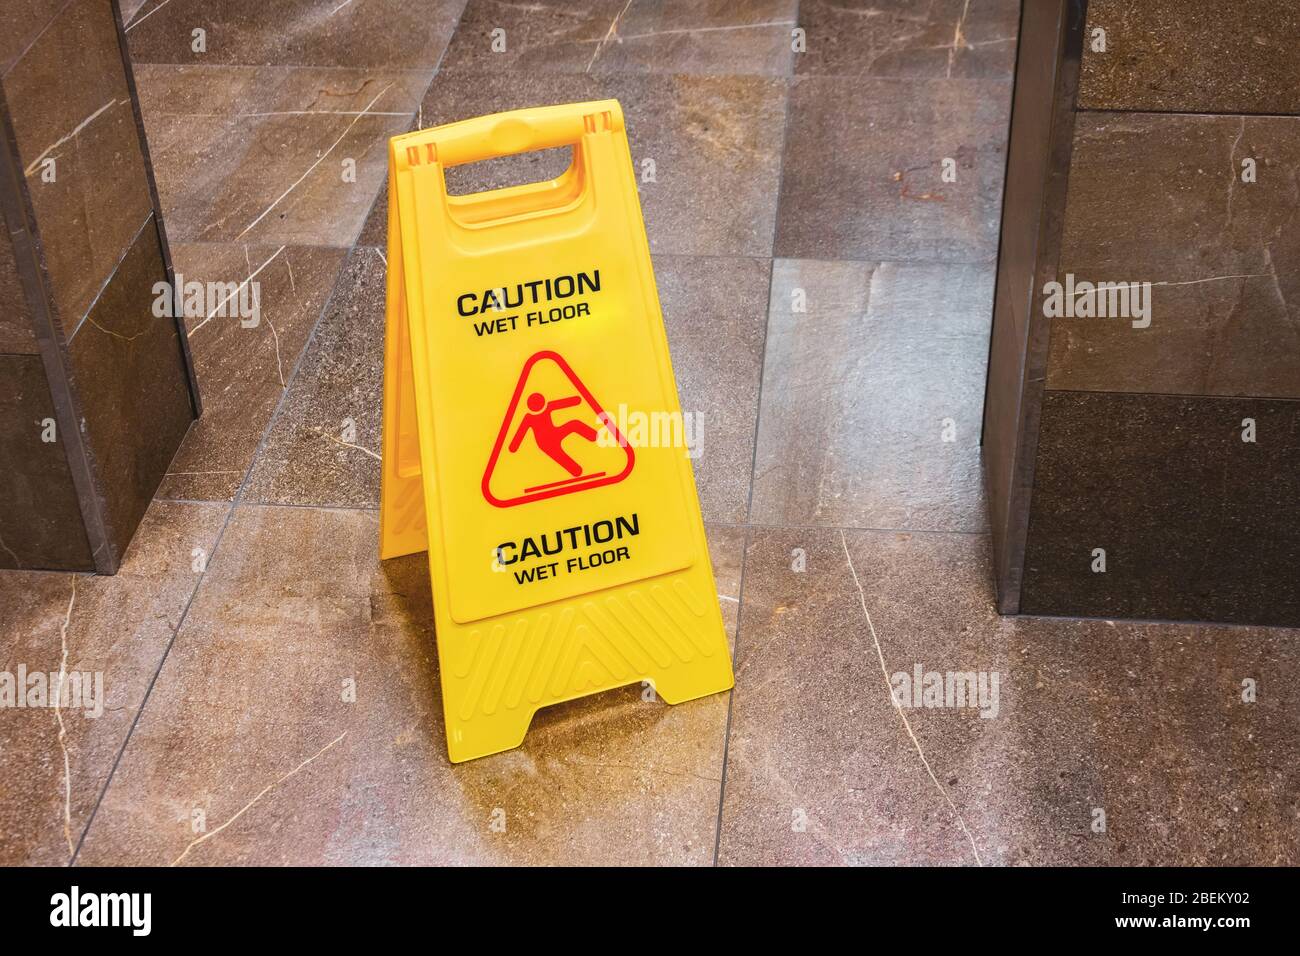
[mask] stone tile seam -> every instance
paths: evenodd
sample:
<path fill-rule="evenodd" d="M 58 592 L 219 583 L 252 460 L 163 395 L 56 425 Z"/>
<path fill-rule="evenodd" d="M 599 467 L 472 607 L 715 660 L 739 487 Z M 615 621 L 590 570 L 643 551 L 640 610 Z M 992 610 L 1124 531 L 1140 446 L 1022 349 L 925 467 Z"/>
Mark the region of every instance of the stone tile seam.
<path fill-rule="evenodd" d="M 773 226 L 767 261 L 768 271 L 767 298 L 764 304 L 764 333 L 758 366 L 759 378 L 755 399 L 755 417 L 752 432 L 751 457 L 738 589 L 735 634 L 732 652 L 732 667 L 734 672 L 736 655 L 740 645 L 743 615 L 743 599 L 749 547 L 752 531 L 748 521 L 752 513 L 754 483 L 761 421 L 763 384 L 771 317 L 771 299 L 774 280 L 776 247 L 785 175 L 785 160 L 789 145 L 790 107 L 793 78 L 782 78 L 782 130 L 777 173 L 777 194 L 775 198 Z M 728 693 L 727 717 L 723 731 L 723 748 L 712 866 L 719 866 L 727 774 L 729 763 L 729 748 L 735 696 L 734 686 Z M 799 21 L 800 6 L 797 0 L 793 13 L 795 24 Z M 790 66 L 793 75 L 794 63 L 792 58 Z"/>

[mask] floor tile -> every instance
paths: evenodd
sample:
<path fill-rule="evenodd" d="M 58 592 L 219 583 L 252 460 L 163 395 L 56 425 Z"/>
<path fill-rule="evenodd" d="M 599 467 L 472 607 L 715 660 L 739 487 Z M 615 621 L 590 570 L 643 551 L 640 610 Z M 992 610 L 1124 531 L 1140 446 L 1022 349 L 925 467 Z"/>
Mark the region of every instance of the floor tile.
<path fill-rule="evenodd" d="M 990 265 L 834 262 L 777 260 L 774 264 L 751 518 L 756 524 L 815 525 L 980 532 L 985 526 L 979 462 L 979 443 L 994 268 Z"/>
<path fill-rule="evenodd" d="M 345 122 L 363 114 L 369 117 L 405 117 L 414 112 L 433 75 L 433 70 L 326 68 L 273 65 L 257 67 L 201 64 L 183 65 L 136 63 L 134 71 L 145 118 L 228 120 L 257 120 L 280 117 L 343 117 Z"/>
<path fill-rule="evenodd" d="M 1294 828 L 1297 743 L 1289 716 L 1299 701 L 1295 631 L 998 617 L 994 611 L 986 536 L 847 532 L 845 546 L 836 530 L 755 530 L 748 552 L 720 846 L 720 863 L 974 864 L 1066 864 L 1294 864 L 1300 857 L 1300 836 Z M 902 704 L 914 704 L 904 680 L 921 673 L 985 674 L 983 706 L 892 706 L 894 687 Z M 1250 678 L 1260 688 L 1256 702 L 1244 703 L 1242 681 Z"/>
<path fill-rule="evenodd" d="M 347 246 L 355 239 L 387 169 L 387 138 L 406 131 L 431 72 L 269 67 L 165 66 L 140 64 L 135 72 L 168 235 L 174 241 L 226 241 Z"/>
<path fill-rule="evenodd" d="M 0 678 L 0 778 L 0 863 L 11 865 L 61 865 L 67 863 L 91 813 L 172 634 L 200 577 L 197 570 L 212 551 L 228 509 L 221 505 L 154 502 L 146 514 L 118 574 L 113 577 L 18 571 L 0 572 L 0 605 L 5 608 L 0 657 L 5 663 Z M 50 687 L 49 674 L 65 673 L 70 696 L 56 713 L 47 694 L 44 707 L 34 702 L 39 671 L 41 687 Z M 19 670 L 28 677 L 27 707 L 16 706 Z M 80 686 L 80 699 L 70 695 Z"/>
<path fill-rule="evenodd" d="M 626 72 L 787 75 L 791 69 L 795 0 L 743 0 L 699 2 L 692 0 L 602 0 L 582 5 L 553 0 L 524 4 L 495 0 L 470 0 L 442 65 L 448 68 L 574 73 Z"/>
<path fill-rule="evenodd" d="M 641 75 L 571 75 L 528 73 L 443 73 L 434 80 L 423 102 L 422 123 L 426 127 L 506 110 L 559 103 L 618 98 L 623 108 L 651 250 L 655 253 L 770 256 L 775 216 L 785 99 L 785 82 L 768 78 Z M 449 188 L 460 193 L 555 177 L 569 161 L 564 151 L 550 150 L 454 168 L 448 174 Z"/>
<path fill-rule="evenodd" d="M 698 438 L 697 454 L 692 463 L 705 521 L 744 522 L 749 496 L 771 267 L 767 260 L 655 256 L 654 267 L 682 409 L 693 416 Z"/>
<path fill-rule="evenodd" d="M 1016 0 L 940 0 L 921 5 L 912 0 L 875 0 L 869 5 L 830 0 L 802 0 L 799 6 L 799 23 L 806 31 L 807 51 L 796 57 L 795 70 L 800 74 L 896 77 L 1007 79 L 1013 74 L 1020 5 Z"/>
<path fill-rule="evenodd" d="M 706 531 L 713 570 L 724 622 L 733 651 L 740 606 L 740 593 L 746 528 L 739 526 L 706 523 Z"/>
<path fill-rule="evenodd" d="M 736 654 L 737 686 L 734 697 L 719 857 L 720 864 L 799 864 L 974 863 L 973 850 L 947 800 L 951 799 L 969 826 L 990 779 L 981 752 L 1000 724 L 970 711 L 951 711 L 939 729 L 928 714 L 913 723 L 947 797 L 931 782 L 893 706 L 837 530 L 753 531 L 746 559 L 746 587 Z M 984 537 L 850 532 L 847 539 L 892 673 L 920 662 L 925 670 L 1003 670 L 998 627 L 983 563 Z M 986 835 L 981 829 L 976 844 L 987 855 Z"/>
<path fill-rule="evenodd" d="M 1198 625 L 1021 618 L 1014 623 L 1019 650 L 1004 696 L 1013 698 L 1018 742 L 1013 751 L 1013 785 L 1026 803 L 1008 820 L 1002 840 L 1017 850 L 1014 862 L 1051 865 L 1293 865 L 1300 859 L 1300 835 L 1296 830 L 1297 748 L 1293 718 L 1299 705 L 1295 630 Z M 1105 833 L 1094 833 L 1097 809 L 1105 811 Z"/>
<path fill-rule="evenodd" d="M 128 21 L 127 33 L 132 59 L 139 63 L 198 63 L 254 65 L 295 65 L 353 67 L 434 68 L 450 39 L 465 0 L 352 0 L 320 3 L 313 0 L 226 0 L 218 5 L 199 0 L 147 0 Z M 202 50 L 193 31 L 204 30 Z"/>
<path fill-rule="evenodd" d="M 498 863 L 707 864 L 712 859 L 728 698 L 721 695 L 673 707 L 643 700 L 637 686 L 564 705 L 540 713 L 521 749 L 454 767 L 446 760 L 426 564 L 420 554 L 381 564 L 377 559 L 377 517 L 370 512 L 252 506 L 238 508 L 78 858 L 82 863 Z M 722 595 L 737 595 L 741 530 L 710 528 Z M 355 703 L 345 700 L 349 680 L 355 682 Z"/>
<path fill-rule="evenodd" d="M 383 251 L 372 247 L 358 247 L 351 252 L 307 355 L 265 440 L 244 495 L 244 500 L 368 508 L 379 507 L 386 270 Z"/>
<path fill-rule="evenodd" d="M 1005 81 L 893 80 L 799 76 L 792 87 L 775 255 L 796 258 L 991 261 L 996 257 L 1011 85 Z M 945 172 L 955 173 L 956 181 L 945 181 Z"/>
<path fill-rule="evenodd" d="M 356 240 L 356 246 L 370 246 L 386 250 L 387 240 L 388 180 L 386 171 L 369 213 Z"/>
<path fill-rule="evenodd" d="M 311 331 L 320 316 L 345 255 L 342 250 L 319 247 L 176 243 L 171 246 L 177 281 L 183 289 L 190 283 L 220 283 L 227 289 L 247 284 L 241 293 L 217 310 L 230 293 L 224 291 L 186 316 L 190 345 L 204 406 L 203 416 L 191 427 L 155 495 L 161 498 L 232 500 L 251 465 L 256 450 Z M 250 315 L 229 314 L 241 303 L 255 306 Z"/>

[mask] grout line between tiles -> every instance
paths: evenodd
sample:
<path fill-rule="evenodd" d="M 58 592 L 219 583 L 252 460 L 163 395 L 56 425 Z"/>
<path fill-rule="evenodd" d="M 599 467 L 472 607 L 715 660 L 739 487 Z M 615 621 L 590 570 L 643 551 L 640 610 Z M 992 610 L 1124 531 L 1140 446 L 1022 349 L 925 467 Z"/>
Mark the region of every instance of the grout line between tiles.
<path fill-rule="evenodd" d="M 757 522 L 735 523 L 706 520 L 705 524 L 723 528 L 746 528 L 758 531 L 807 531 L 812 532 L 846 530 L 844 531 L 907 534 L 987 536 L 992 533 L 988 530 L 926 529 L 874 526 L 856 526 L 845 524 L 788 524 Z"/>
<path fill-rule="evenodd" d="M 117 769 L 151 697 L 154 687 L 210 568 L 216 560 L 227 529 L 237 510 L 243 504 L 242 498 L 253 474 L 254 469 L 317 335 L 319 329 L 335 298 L 357 244 L 354 237 L 336 271 L 333 285 L 292 368 L 273 412 L 263 432 L 239 487 L 229 505 L 229 510 L 215 539 L 207 563 L 198 577 L 142 699 L 84 826 L 68 865 L 74 865 L 115 776 Z M 419 99 L 421 104 L 436 76 L 460 21 L 458 17 L 430 78 Z"/>
<path fill-rule="evenodd" d="M 706 527 L 747 531 L 789 531 L 832 532 L 840 530 L 859 533 L 873 533 L 984 537 L 991 535 L 990 530 L 931 529 L 879 526 L 857 526 L 846 524 L 789 524 L 758 522 L 736 522 L 710 519 L 706 516 L 703 521 Z M 344 503 L 291 502 L 264 500 L 240 500 L 240 507 L 288 508 L 342 511 L 379 512 L 379 505 L 360 505 Z M 232 501 L 224 499 L 207 499 L 159 496 L 155 499 L 162 502 L 201 505 L 227 505 Z M 70 573 L 56 570 L 49 573 Z"/>
<path fill-rule="evenodd" d="M 734 684 L 728 695 L 727 717 L 725 722 L 721 772 L 720 777 L 718 812 L 715 823 L 715 842 L 712 862 L 712 866 L 717 867 L 719 863 L 725 791 L 729 761 L 729 747 L 734 708 L 736 688 Z M 740 640 L 742 622 L 745 581 L 751 531 L 747 526 L 743 533 L 741 563 L 738 588 L 735 633 L 732 652 L 732 662 L 733 676 L 736 668 L 736 658 Z"/>
<path fill-rule="evenodd" d="M 379 505 L 355 505 L 343 503 L 277 502 L 276 501 L 240 501 L 240 507 L 279 508 L 288 508 L 316 510 L 368 512 L 373 513 L 379 511 Z M 162 502 L 186 504 L 230 504 L 234 500 L 211 500 L 188 498 L 157 497 L 153 500 Z"/>
<path fill-rule="evenodd" d="M 590 73 L 576 68 L 559 70 L 546 75 L 561 77 L 587 76 L 598 77 L 682 77 L 696 79 L 749 79 L 775 81 L 804 82 L 811 80 L 827 80 L 848 83 L 878 82 L 912 85 L 932 84 L 957 86 L 967 85 L 1012 86 L 1014 76 L 967 76 L 963 77 L 891 75 L 828 72 L 820 73 L 785 73 L 733 71 L 709 72 L 684 68 L 663 71 L 635 69 L 599 69 Z M 469 64 L 449 67 L 443 72 L 450 78 L 472 79 L 477 77 L 505 75 L 519 77 L 529 75 L 529 70 L 524 67 L 514 66 L 496 69 L 480 64 Z M 181 66 L 196 64 L 170 64 Z"/>
<path fill-rule="evenodd" d="M 74 866 L 95 818 L 111 784 L 121 760 L 139 722 L 172 647 L 213 562 L 235 509 L 232 501 L 215 539 L 208 560 L 199 574 L 156 667 L 125 736 L 120 746 L 93 807 L 82 829 L 75 849 L 68 862 L 68 866 Z"/>
<path fill-rule="evenodd" d="M 795 62 L 792 58 L 790 76 L 784 78 L 783 126 L 777 174 L 777 190 L 770 250 L 768 258 L 769 274 L 763 340 L 760 352 L 759 374 L 748 494 L 736 617 L 736 628 L 732 654 L 732 667 L 734 675 L 741 640 L 744 588 L 751 531 L 749 520 L 752 510 L 756 464 L 761 420 L 763 383 L 765 376 L 766 355 L 770 322 L 777 236 L 779 227 L 784 178 L 784 163 L 789 143 L 790 105 L 793 90 Z M 729 757 L 730 738 L 736 691 L 735 685 L 728 696 L 727 718 L 724 731 L 724 741 L 715 833 L 715 842 L 712 865 L 717 868 L 720 856 L 722 824 Z M 799 5 L 796 1 L 793 17 L 796 25 L 799 21 Z"/>
<path fill-rule="evenodd" d="M 971 259 L 886 256 L 882 257 L 859 257 L 843 255 L 829 256 L 804 256 L 800 255 L 778 256 L 724 253 L 680 252 L 668 250 L 651 252 L 652 259 L 691 259 L 729 261 L 791 261 L 821 263 L 865 263 L 878 264 L 954 266 L 996 266 L 995 258 Z M 280 244 L 272 241 L 245 243 L 227 239 L 172 238 L 172 245 L 197 246 L 274 246 Z M 383 248 L 383 243 L 361 242 L 337 244 L 294 241 L 282 244 L 289 248 L 336 250 L 347 252 L 353 245 L 363 248 Z M 374 202 L 386 199 L 382 189 Z M 368 215 L 373 215 L 374 206 L 373 202 Z"/>
<path fill-rule="evenodd" d="M 140 67 L 170 69 L 201 69 L 264 70 L 343 71 L 358 73 L 373 73 L 399 76 L 404 75 L 419 76 L 429 72 L 428 68 L 377 65 L 371 66 L 352 66 L 336 64 L 282 63 L 243 63 L 225 62 L 217 63 L 193 61 L 187 62 L 169 62 L 138 60 L 132 58 L 132 65 L 136 68 Z"/>

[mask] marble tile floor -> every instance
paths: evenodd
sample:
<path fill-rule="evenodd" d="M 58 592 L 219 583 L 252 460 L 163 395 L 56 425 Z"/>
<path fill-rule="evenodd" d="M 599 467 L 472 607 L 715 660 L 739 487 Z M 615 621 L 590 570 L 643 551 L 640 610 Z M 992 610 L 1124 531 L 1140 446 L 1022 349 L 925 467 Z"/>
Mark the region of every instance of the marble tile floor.
<path fill-rule="evenodd" d="M 1295 863 L 1300 861 L 1300 655 L 1293 630 L 996 615 L 978 450 L 1015 28 L 1014 2 L 933 2 L 920 20 L 902 0 L 878 0 L 867 17 L 852 4 L 786 0 L 603 3 L 355 0 L 351 3 L 224 4 L 220 16 L 196 0 L 131 0 L 122 5 L 176 267 L 199 281 L 260 280 L 260 322 L 201 316 L 188 324 L 207 414 L 188 434 L 116 578 L 21 571 L 0 573 L 0 653 L 7 672 L 104 675 L 99 705 L 0 709 L 0 862 L 8 864 L 1096 864 Z M 426 560 L 420 555 L 380 563 L 377 535 L 385 254 L 384 141 L 396 132 L 502 109 L 612 95 L 625 106 L 635 161 L 653 160 L 657 176 L 639 186 L 683 405 L 704 423 L 696 477 L 737 675 L 734 692 L 670 708 L 631 687 L 541 711 L 520 749 L 453 767 L 445 752 Z M 546 155 L 462 175 L 462 189 L 553 175 L 563 158 Z M 191 51 L 194 25 L 207 29 L 207 53 Z M 943 181 L 944 158 L 956 159 L 957 181 Z M 791 49 L 794 28 L 806 30 L 806 50 Z"/>

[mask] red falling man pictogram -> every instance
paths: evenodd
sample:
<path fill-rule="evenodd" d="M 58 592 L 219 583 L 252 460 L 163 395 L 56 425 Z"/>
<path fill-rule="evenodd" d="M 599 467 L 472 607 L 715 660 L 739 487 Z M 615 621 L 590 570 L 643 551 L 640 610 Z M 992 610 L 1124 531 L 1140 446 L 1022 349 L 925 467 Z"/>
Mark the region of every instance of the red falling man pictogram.
<path fill-rule="evenodd" d="M 482 490 L 487 502 L 503 508 L 616 483 L 630 475 L 635 461 L 633 449 L 562 356 L 552 350 L 535 353 L 524 363 L 483 476 Z"/>

